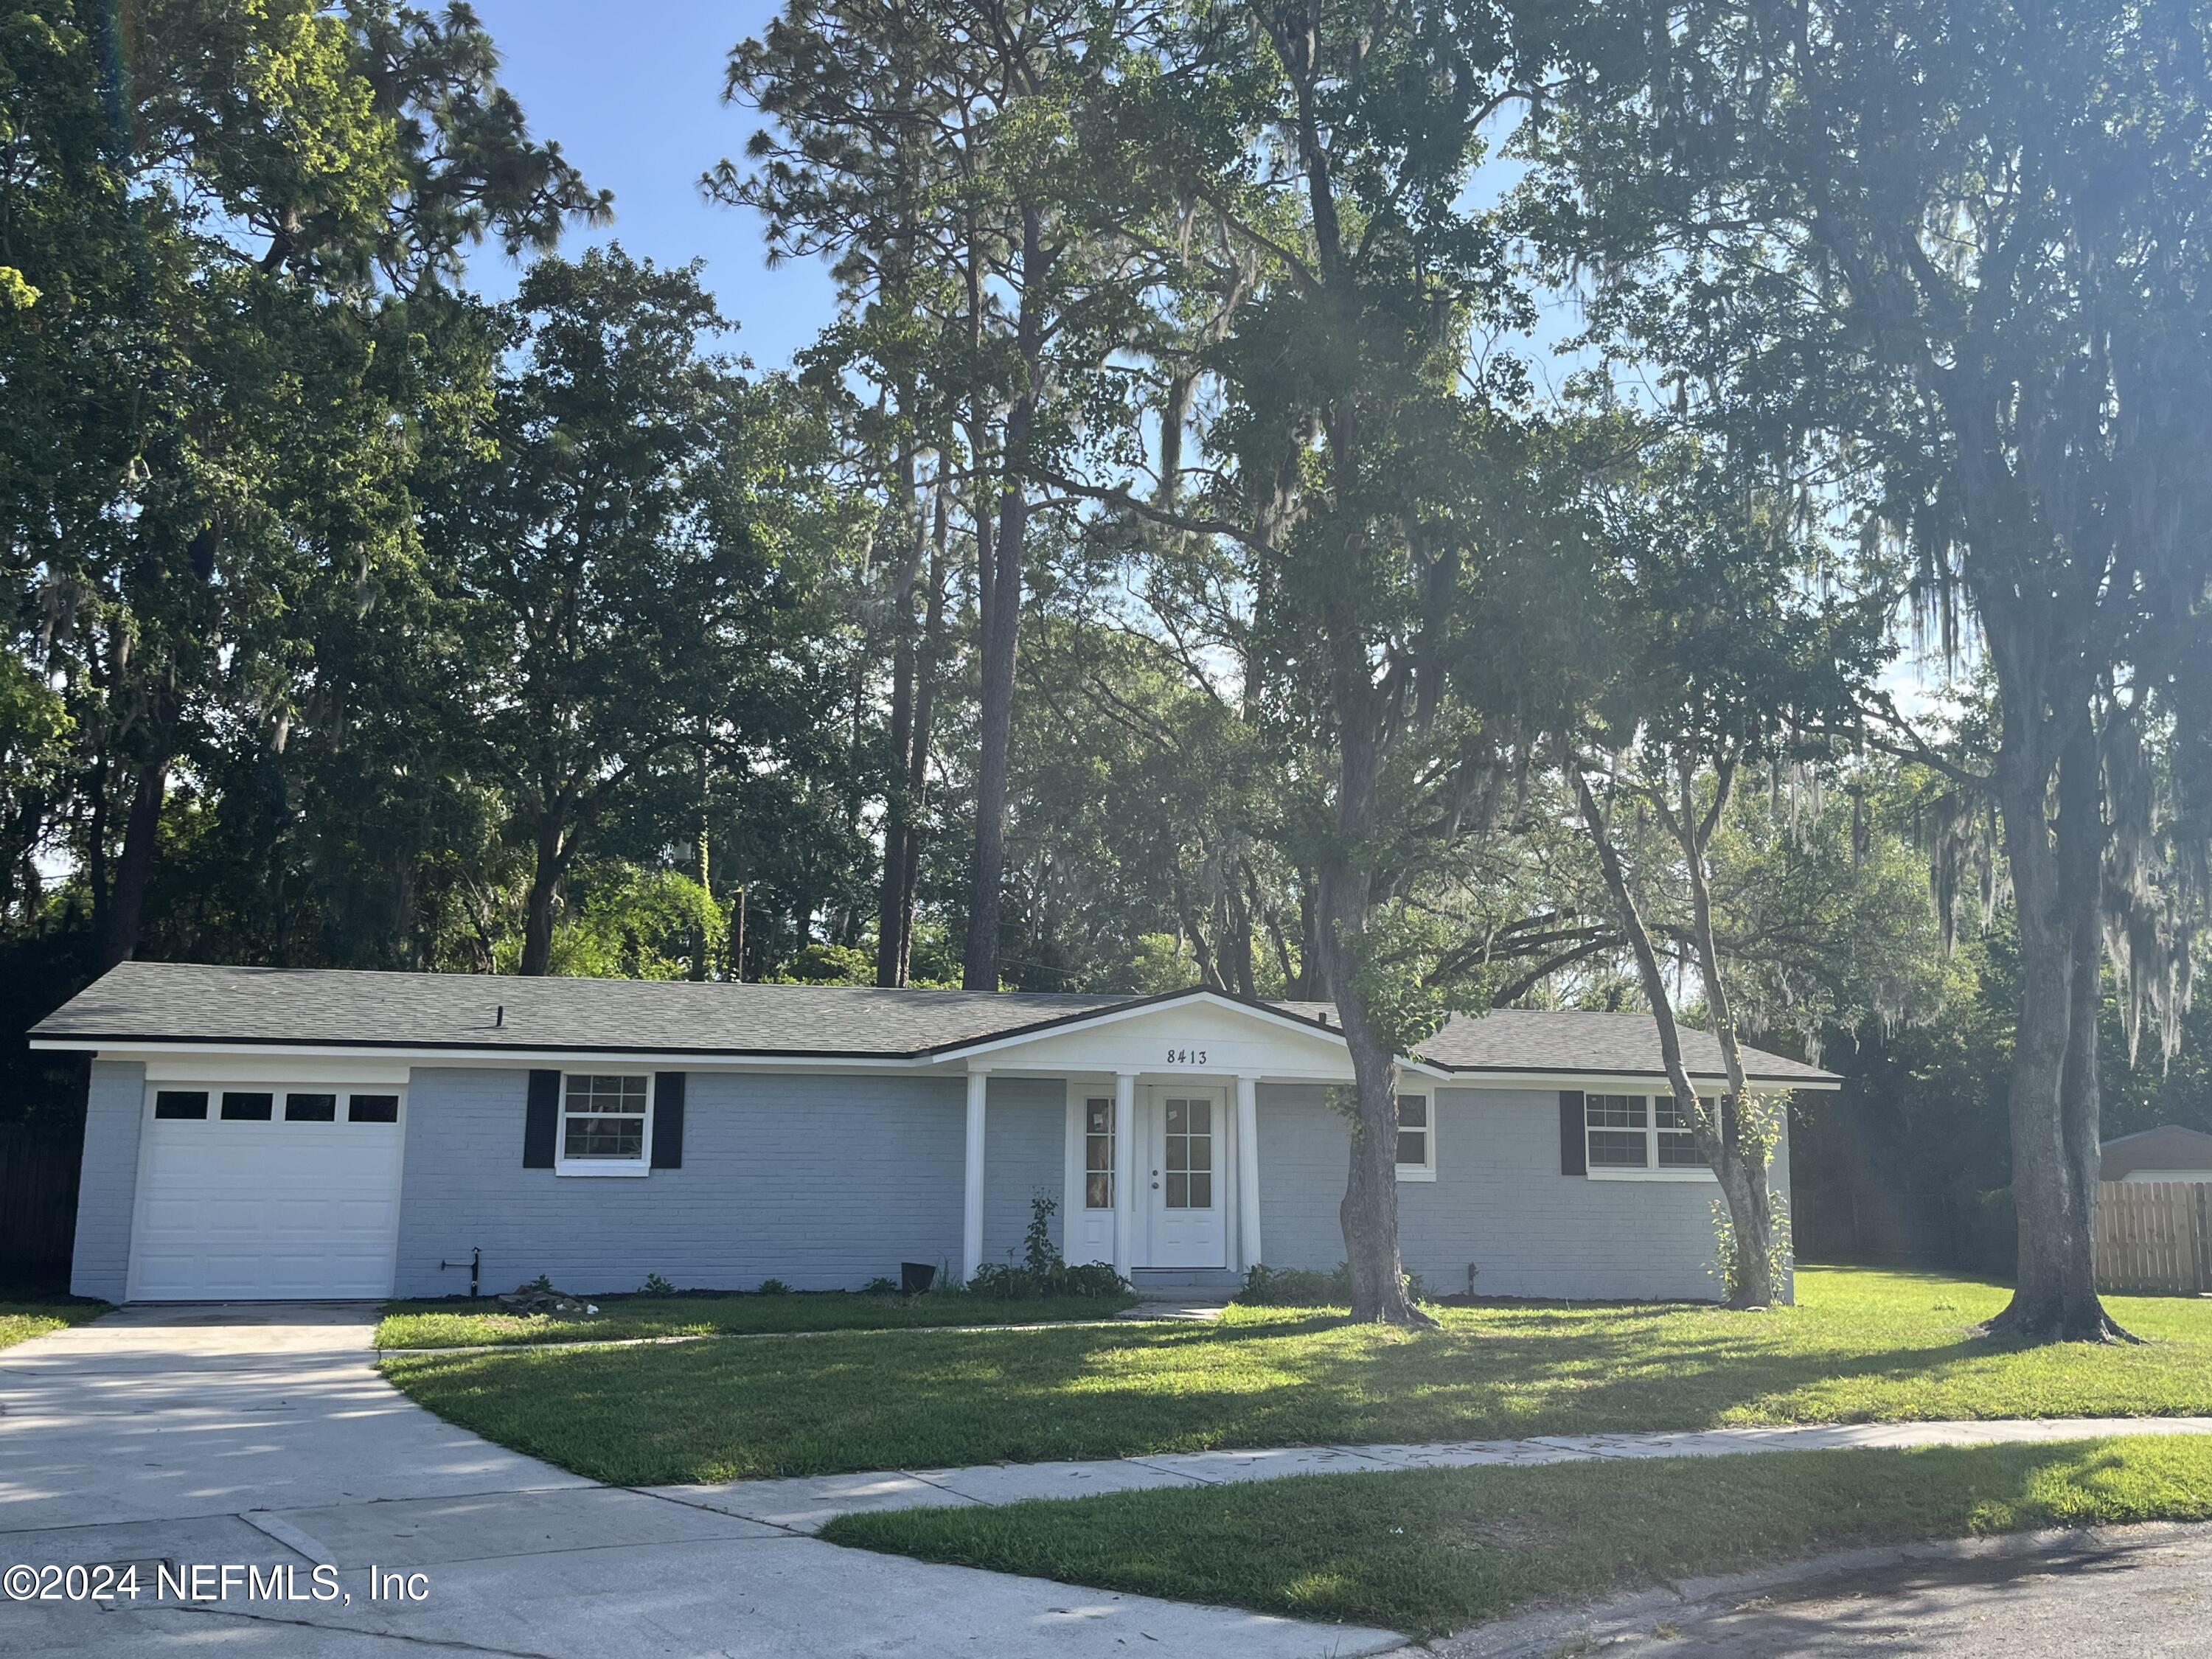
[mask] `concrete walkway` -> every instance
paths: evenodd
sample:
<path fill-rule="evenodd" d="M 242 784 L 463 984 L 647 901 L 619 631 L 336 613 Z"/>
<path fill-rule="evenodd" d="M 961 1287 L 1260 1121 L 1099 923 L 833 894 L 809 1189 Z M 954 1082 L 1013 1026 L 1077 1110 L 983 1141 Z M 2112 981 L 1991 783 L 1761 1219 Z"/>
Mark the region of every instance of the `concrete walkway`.
<path fill-rule="evenodd" d="M 1417 1468 L 1547 1464 L 1607 1459 L 1732 1455 L 1796 1450 L 2029 1443 L 2134 1435 L 2212 1434 L 2212 1416 L 2158 1419 L 2050 1419 L 1729 1428 L 1693 1432 L 1544 1437 L 1510 1441 L 1349 1445 L 1191 1453 L 1100 1461 L 983 1466 L 647 1488 L 657 1495 L 795 1532 L 811 1533 L 840 1514 L 897 1509 L 1004 1504 L 1034 1498 L 1066 1498 L 1106 1492 L 1344 1473 L 1377 1473 Z"/>
<path fill-rule="evenodd" d="M 599 1485 L 488 1443 L 416 1407 L 374 1370 L 372 1306 L 136 1308 L 0 1352 L 0 1567 L 137 1565 L 137 1600 L 12 1601 L 0 1607 L 0 1656 L 205 1652 L 292 1659 L 358 1659 L 435 1651 L 526 1659 L 619 1659 L 718 1654 L 740 1659 L 997 1659 L 1033 1655 L 1103 1659 L 1146 1652 L 1224 1659 L 1316 1659 L 1377 1652 L 1402 1644 L 1389 1631 L 1318 1626 L 835 1548 L 793 1528 L 732 1515 L 706 1504 Z M 158 1592 L 161 1570 L 179 1572 L 237 1568 L 199 1601 Z M 405 1601 L 372 1594 L 371 1569 L 418 1587 Z M 314 1571 L 336 1568 L 334 1598 L 317 1601 Z M 257 1595 L 244 1569 L 290 1573 Z"/>

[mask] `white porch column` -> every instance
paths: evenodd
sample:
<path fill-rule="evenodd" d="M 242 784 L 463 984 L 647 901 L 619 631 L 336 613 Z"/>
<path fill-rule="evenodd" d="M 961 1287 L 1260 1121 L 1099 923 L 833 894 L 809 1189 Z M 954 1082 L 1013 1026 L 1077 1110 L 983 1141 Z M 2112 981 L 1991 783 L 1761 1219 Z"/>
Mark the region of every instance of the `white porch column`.
<path fill-rule="evenodd" d="M 1134 1221 L 1137 1158 L 1133 1144 L 1133 1100 L 1136 1079 L 1133 1073 L 1120 1072 L 1115 1075 L 1114 1132 L 1115 1179 L 1114 1183 L 1113 1263 L 1115 1272 L 1125 1279 L 1130 1276 Z"/>
<path fill-rule="evenodd" d="M 1241 1073 L 1237 1079 L 1237 1188 L 1241 1262 L 1246 1269 L 1262 1261 L 1256 1108 L 1256 1077 Z"/>
<path fill-rule="evenodd" d="M 982 1263 L 984 1202 L 986 1105 L 988 1073 L 973 1069 L 968 1074 L 962 1268 L 963 1284 L 973 1278 Z"/>

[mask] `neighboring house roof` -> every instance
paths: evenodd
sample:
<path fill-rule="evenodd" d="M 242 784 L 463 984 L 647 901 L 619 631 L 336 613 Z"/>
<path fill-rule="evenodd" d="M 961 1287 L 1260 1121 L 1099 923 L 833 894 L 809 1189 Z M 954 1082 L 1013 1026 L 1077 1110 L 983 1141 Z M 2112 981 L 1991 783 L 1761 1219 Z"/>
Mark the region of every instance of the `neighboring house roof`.
<path fill-rule="evenodd" d="M 1455 1014 L 1443 1028 L 1415 1048 L 1416 1056 L 1454 1073 L 1542 1072 L 1569 1075 L 1663 1076 L 1665 1069 L 1656 1022 L 1647 1014 L 1503 1009 L 1478 1017 Z M 1747 1079 L 1752 1082 L 1834 1085 L 1837 1075 L 1798 1060 L 1747 1046 L 1741 1050 Z M 1724 1079 L 1727 1072 L 1717 1036 L 1685 1026 L 1679 1030 L 1685 1067 L 1697 1079 Z"/>
<path fill-rule="evenodd" d="M 2212 1134 L 2179 1126 L 2166 1125 L 2102 1142 L 2100 1179 L 2115 1182 L 2133 1172 L 2153 1170 L 2184 1170 L 2194 1172 L 2212 1170 Z"/>
<path fill-rule="evenodd" d="M 154 1044 L 538 1052 L 928 1060 L 1018 1034 L 1042 1033 L 1107 1014 L 1201 996 L 1239 1005 L 1342 1039 L 1332 1004 L 1299 1000 L 1251 1004 L 1197 990 L 1143 997 L 789 985 L 269 969 L 132 962 L 111 970 L 32 1030 L 40 1046 Z M 1648 1016 L 1503 1010 L 1477 1018 L 1458 1015 L 1414 1054 L 1441 1073 L 1662 1076 L 1656 1027 Z M 1833 1085 L 1832 1073 L 1747 1048 L 1747 1074 L 1756 1081 Z M 1684 1029 L 1685 1059 L 1694 1078 L 1723 1077 L 1717 1043 L 1710 1035 Z"/>

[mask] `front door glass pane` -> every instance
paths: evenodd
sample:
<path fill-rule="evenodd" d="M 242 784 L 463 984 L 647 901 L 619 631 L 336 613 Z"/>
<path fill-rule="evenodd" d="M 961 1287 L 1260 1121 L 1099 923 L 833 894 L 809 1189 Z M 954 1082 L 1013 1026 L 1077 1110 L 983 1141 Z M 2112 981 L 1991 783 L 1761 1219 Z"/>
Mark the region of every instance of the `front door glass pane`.
<path fill-rule="evenodd" d="M 1209 1209 L 1212 1207 L 1213 1151 L 1212 1101 L 1203 1098 L 1170 1098 L 1164 1102 L 1165 1158 L 1164 1204 L 1168 1209 Z"/>

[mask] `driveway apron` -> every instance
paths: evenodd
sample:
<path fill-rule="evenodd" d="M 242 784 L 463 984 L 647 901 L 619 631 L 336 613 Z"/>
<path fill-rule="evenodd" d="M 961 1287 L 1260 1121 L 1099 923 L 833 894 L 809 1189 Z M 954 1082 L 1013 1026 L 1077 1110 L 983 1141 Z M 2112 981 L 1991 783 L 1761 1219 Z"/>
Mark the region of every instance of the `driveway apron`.
<path fill-rule="evenodd" d="M 137 1308 L 0 1352 L 0 1567 L 137 1568 L 137 1598 L 68 1599 L 91 1583 L 64 1573 L 55 1599 L 0 1601 L 0 1656 L 202 1652 L 261 1656 L 514 1655 L 550 1659 L 720 1655 L 746 1659 L 1185 1654 L 1215 1659 L 1310 1659 L 1379 1652 L 1401 1644 L 1391 1632 L 1307 1624 L 841 1549 L 794 1530 L 665 1495 L 604 1486 L 491 1444 L 433 1416 L 391 1388 L 374 1369 L 374 1309 L 359 1304 Z"/>

